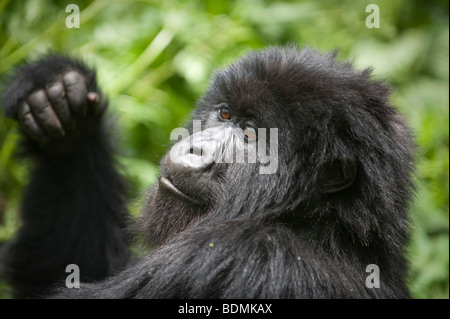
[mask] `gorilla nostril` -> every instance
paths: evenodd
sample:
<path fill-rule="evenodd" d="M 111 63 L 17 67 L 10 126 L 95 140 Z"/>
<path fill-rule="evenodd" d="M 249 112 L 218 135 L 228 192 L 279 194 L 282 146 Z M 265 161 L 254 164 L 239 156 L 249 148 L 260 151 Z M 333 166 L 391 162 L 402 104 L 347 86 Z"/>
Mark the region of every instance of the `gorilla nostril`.
<path fill-rule="evenodd" d="M 204 152 L 205 153 L 201 146 L 197 146 L 193 145 L 194 146 L 191 146 L 189 150 L 189 154 L 191 154 L 197 156 L 204 156 Z"/>

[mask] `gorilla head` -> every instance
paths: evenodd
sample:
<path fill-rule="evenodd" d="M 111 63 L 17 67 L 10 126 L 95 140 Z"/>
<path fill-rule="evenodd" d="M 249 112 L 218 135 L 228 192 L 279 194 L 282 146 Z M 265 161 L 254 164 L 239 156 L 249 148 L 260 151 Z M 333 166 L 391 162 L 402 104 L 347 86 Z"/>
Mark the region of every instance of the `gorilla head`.
<path fill-rule="evenodd" d="M 369 70 L 355 71 L 349 62 L 338 62 L 334 54 L 318 52 L 312 49 L 273 48 L 251 53 L 232 65 L 216 73 L 208 89 L 192 115 L 193 120 L 201 121 L 201 129 L 209 132 L 207 140 L 197 133 L 176 143 L 174 147 L 185 144 L 179 161 L 171 160 L 170 151 L 162 161 L 160 179 L 149 194 L 143 225 L 151 243 L 159 245 L 185 229 L 197 224 L 206 225 L 228 220 L 259 220 L 288 226 L 310 244 L 337 256 L 342 253 L 356 254 L 362 249 L 367 263 L 387 263 L 396 268 L 403 269 L 402 261 L 379 257 L 386 253 L 399 253 L 407 240 L 407 204 L 411 191 L 412 151 L 414 147 L 409 132 L 402 119 L 388 103 L 389 88 L 383 83 L 372 79 Z M 264 154 L 277 154 L 264 164 L 258 158 L 256 162 L 220 161 L 207 161 L 202 164 L 194 163 L 204 149 L 211 147 L 215 160 L 234 145 L 236 150 L 244 147 L 246 156 L 250 146 L 259 142 L 261 129 L 267 131 Z M 265 174 L 261 174 L 261 166 L 276 165 L 275 169 Z M 194 132 L 192 123 L 187 128 L 190 135 Z M 276 140 L 268 138 L 276 134 Z"/>

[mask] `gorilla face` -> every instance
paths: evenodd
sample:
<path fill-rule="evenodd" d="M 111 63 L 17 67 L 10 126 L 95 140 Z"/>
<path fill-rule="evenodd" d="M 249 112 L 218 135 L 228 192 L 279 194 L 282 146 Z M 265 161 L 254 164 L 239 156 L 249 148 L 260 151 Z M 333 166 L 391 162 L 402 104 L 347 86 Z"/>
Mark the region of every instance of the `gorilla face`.
<path fill-rule="evenodd" d="M 197 222 L 207 215 L 220 212 L 233 204 L 235 191 L 251 203 L 259 201 L 261 195 L 270 195 L 270 189 L 266 189 L 270 180 L 278 181 L 279 177 L 267 178 L 262 175 L 276 175 L 278 170 L 278 141 L 276 133 L 270 130 L 279 127 L 274 120 L 282 106 L 276 99 L 275 92 L 263 81 L 253 81 L 254 74 L 249 73 L 234 84 L 232 79 L 242 76 L 231 67 L 220 72 L 212 82 L 209 89 L 193 114 L 193 120 L 188 123 L 185 134 L 180 134 L 182 138 L 171 149 L 162 160 L 159 181 L 152 189 L 149 199 L 149 207 L 145 232 L 152 231 L 152 243 L 161 243 L 173 233 L 184 230 L 187 226 Z M 292 137 L 282 142 L 291 143 L 296 139 Z M 160 229 L 157 225 L 166 225 Z M 272 76 L 266 73 L 265 77 Z"/>

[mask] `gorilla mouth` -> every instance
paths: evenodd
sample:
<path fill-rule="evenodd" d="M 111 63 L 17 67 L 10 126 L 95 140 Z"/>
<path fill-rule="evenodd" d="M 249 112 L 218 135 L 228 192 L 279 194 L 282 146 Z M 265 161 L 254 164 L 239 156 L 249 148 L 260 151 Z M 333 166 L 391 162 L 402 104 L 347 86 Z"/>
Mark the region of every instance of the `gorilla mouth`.
<path fill-rule="evenodd" d="M 178 197 L 195 205 L 200 205 L 200 203 L 196 200 L 187 195 L 181 191 L 176 187 L 173 184 L 168 178 L 161 176 L 159 179 L 159 184 L 166 190 L 170 192 L 174 195 Z"/>

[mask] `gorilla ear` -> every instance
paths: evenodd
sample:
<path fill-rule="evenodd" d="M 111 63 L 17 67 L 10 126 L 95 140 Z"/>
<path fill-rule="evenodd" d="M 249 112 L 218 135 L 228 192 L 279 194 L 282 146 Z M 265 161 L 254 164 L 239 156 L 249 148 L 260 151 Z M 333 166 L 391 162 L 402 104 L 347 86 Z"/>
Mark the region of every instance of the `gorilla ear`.
<path fill-rule="evenodd" d="M 350 187 L 354 182 L 356 178 L 357 172 L 357 165 L 353 161 L 347 160 L 337 160 L 327 164 L 322 170 L 319 175 L 319 191 L 321 195 L 326 196 L 332 195 L 343 191 Z"/>

